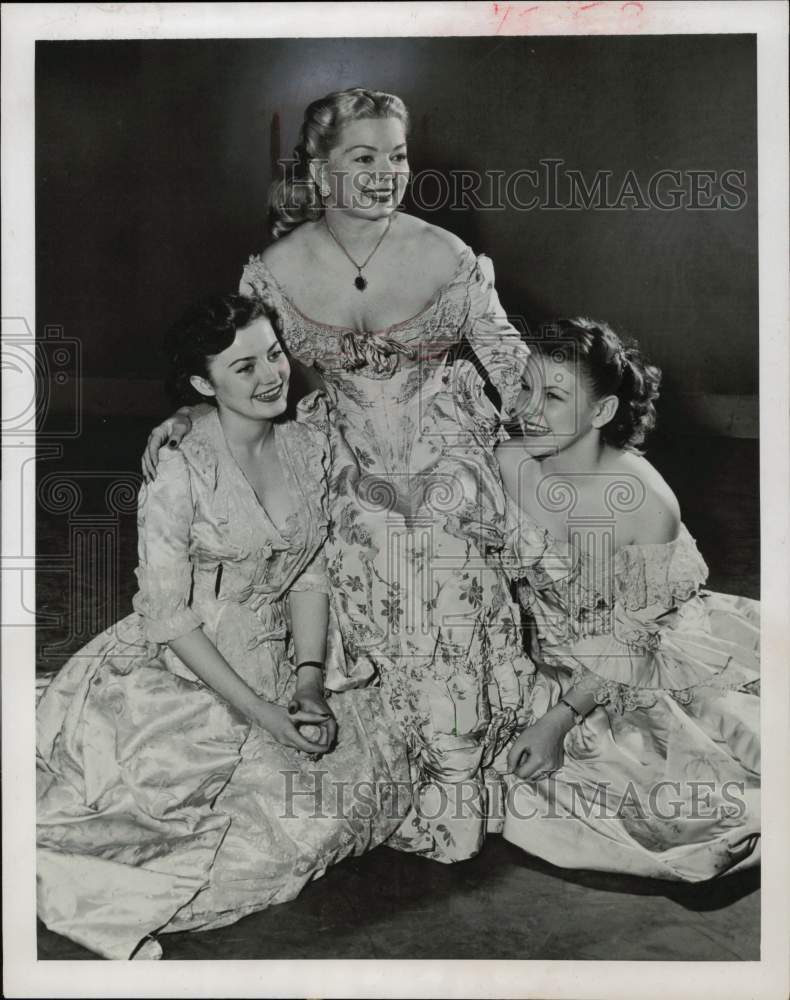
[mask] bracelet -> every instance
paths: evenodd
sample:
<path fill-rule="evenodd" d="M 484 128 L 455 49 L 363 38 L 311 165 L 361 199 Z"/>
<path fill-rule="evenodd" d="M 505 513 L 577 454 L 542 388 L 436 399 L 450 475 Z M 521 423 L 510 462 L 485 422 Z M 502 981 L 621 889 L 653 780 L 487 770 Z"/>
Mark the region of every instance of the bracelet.
<path fill-rule="evenodd" d="M 295 673 L 303 667 L 308 666 L 316 667 L 324 671 L 324 662 L 316 660 L 305 660 L 294 666 L 293 671 Z"/>
<path fill-rule="evenodd" d="M 581 725 L 584 720 L 584 716 L 577 711 L 569 702 L 562 697 L 560 697 L 557 703 L 563 705 L 570 710 L 573 715 L 575 725 Z"/>

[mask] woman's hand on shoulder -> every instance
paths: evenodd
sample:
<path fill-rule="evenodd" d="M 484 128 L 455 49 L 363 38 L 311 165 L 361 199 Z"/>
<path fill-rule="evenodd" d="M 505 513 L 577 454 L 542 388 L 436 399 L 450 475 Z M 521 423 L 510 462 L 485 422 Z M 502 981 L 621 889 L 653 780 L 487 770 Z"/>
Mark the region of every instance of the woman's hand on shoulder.
<path fill-rule="evenodd" d="M 177 411 L 176 413 L 155 427 L 149 435 L 146 447 L 141 460 L 142 473 L 146 483 L 152 482 L 156 477 L 156 471 L 160 456 L 160 450 L 166 446 L 172 450 L 177 449 L 183 437 L 192 429 L 192 420 L 187 412 Z"/>

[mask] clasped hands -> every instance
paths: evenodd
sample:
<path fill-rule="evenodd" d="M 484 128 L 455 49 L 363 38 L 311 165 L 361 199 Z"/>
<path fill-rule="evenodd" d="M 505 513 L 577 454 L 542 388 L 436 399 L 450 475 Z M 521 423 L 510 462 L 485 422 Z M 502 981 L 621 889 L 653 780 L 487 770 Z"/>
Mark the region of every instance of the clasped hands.
<path fill-rule="evenodd" d="M 337 722 L 328 704 L 323 691 L 323 681 L 320 671 L 307 668 L 299 671 L 296 689 L 287 707 L 270 703 L 263 702 L 257 712 L 255 721 L 269 732 L 279 743 L 318 757 L 333 750 L 337 734 Z"/>

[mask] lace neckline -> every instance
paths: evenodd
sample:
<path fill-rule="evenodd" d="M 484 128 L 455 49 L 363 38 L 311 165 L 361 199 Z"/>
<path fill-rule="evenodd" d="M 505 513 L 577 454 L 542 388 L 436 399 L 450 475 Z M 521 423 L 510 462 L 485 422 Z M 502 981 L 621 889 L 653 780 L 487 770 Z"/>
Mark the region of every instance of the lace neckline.
<path fill-rule="evenodd" d="M 371 336 L 386 337 L 394 331 L 410 325 L 435 308 L 452 285 L 456 283 L 459 275 L 470 256 L 474 257 L 473 251 L 467 246 L 465 246 L 458 256 L 458 263 L 451 277 L 437 289 L 430 301 L 416 313 L 409 317 L 378 330 L 360 330 L 355 327 L 344 325 L 330 324 L 319 321 L 303 312 L 292 300 L 274 276 L 270 269 L 259 256 L 254 262 L 266 272 L 268 278 L 277 290 L 280 296 L 290 309 L 305 321 L 316 327 L 327 330 L 353 334 L 357 336 Z"/>
<path fill-rule="evenodd" d="M 203 419 L 203 430 L 212 437 L 218 454 L 223 456 L 236 480 L 244 483 L 251 503 L 258 513 L 281 541 L 286 542 L 291 540 L 294 534 L 294 520 L 302 513 L 297 509 L 290 511 L 282 524 L 274 520 L 260 498 L 230 449 L 222 427 L 218 412 L 214 410 Z M 275 422 L 272 426 L 273 439 L 283 474 L 294 497 L 301 495 L 300 486 L 292 468 L 290 456 L 282 438 L 286 424 Z"/>
<path fill-rule="evenodd" d="M 676 537 L 668 542 L 630 543 L 620 546 L 614 550 L 614 559 L 625 558 L 631 553 L 647 551 L 652 554 L 657 554 L 669 551 L 684 544 L 695 544 L 693 538 L 685 525 L 681 523 Z M 570 544 L 554 535 L 548 529 L 540 528 L 544 535 L 545 544 L 553 550 L 568 554 L 570 553 Z"/>

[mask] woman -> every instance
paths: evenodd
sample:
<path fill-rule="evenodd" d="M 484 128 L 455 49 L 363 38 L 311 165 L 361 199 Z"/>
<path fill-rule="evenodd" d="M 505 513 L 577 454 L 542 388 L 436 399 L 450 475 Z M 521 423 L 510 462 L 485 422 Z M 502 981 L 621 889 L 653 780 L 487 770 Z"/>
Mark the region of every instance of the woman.
<path fill-rule="evenodd" d="M 38 845 L 39 914 L 48 927 L 109 958 L 161 956 L 154 933 L 214 928 L 293 896 L 331 864 L 379 844 L 397 827 L 408 807 L 406 751 L 375 690 L 349 690 L 326 703 L 322 686 L 329 604 L 325 567 L 327 442 L 320 432 L 302 422 L 282 420 L 291 370 L 278 338 L 279 320 L 272 306 L 233 294 L 195 308 L 173 329 L 168 345 L 175 383 L 184 394 L 193 390 L 214 404 L 179 450 L 163 454 L 157 481 L 142 489 L 139 506 L 139 587 L 133 613 L 77 653 L 48 684 L 38 708 Z"/>
<path fill-rule="evenodd" d="M 659 371 L 643 363 L 636 348 L 627 349 L 607 326 L 581 319 L 557 322 L 535 346 L 519 405 L 524 433 L 499 446 L 497 454 L 506 488 L 519 513 L 511 542 L 520 599 L 535 621 L 537 676 L 529 709 L 531 720 L 510 749 L 511 782 L 504 836 L 524 849 L 559 866 L 613 871 L 676 880 L 698 881 L 756 862 L 759 833 L 759 605 L 754 601 L 704 591 L 707 568 L 681 519 L 676 498 L 659 474 L 636 449 L 654 423 Z"/>
<path fill-rule="evenodd" d="M 482 392 L 482 382 L 469 360 L 452 365 L 462 341 L 470 343 L 507 409 L 514 402 L 527 352 L 497 301 L 491 264 L 449 233 L 398 210 L 408 179 L 406 108 L 396 96 L 356 88 L 328 96 L 308 106 L 291 171 L 274 190 L 271 202 L 273 244 L 244 268 L 240 287 L 248 294 L 273 296 L 284 318 L 284 340 L 291 354 L 306 367 L 308 382 L 324 385 L 330 399 L 329 432 L 333 444 L 328 559 L 334 606 L 350 671 L 333 670 L 330 684 L 336 688 L 377 680 L 408 741 L 416 799 L 413 813 L 390 844 L 449 863 L 473 856 L 483 843 L 486 812 L 501 789 L 495 763 L 504 769 L 503 751 L 513 732 L 532 667 L 521 651 L 518 609 L 513 606 L 496 553 L 504 544 L 505 500 L 493 455 L 498 413 Z M 177 445 L 189 422 L 175 419 L 153 431 L 143 471 L 152 476 L 159 445 L 169 437 Z"/>

